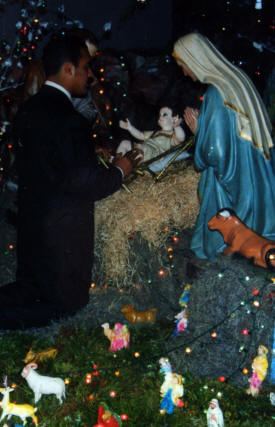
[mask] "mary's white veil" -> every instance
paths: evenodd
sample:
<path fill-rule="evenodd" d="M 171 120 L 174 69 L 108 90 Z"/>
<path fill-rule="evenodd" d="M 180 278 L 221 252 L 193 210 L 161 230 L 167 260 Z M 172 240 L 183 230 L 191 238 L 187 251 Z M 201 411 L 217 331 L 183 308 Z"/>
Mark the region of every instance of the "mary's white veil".
<path fill-rule="evenodd" d="M 223 98 L 225 106 L 232 109 L 236 112 L 238 133 L 243 138 L 252 142 L 254 146 L 261 150 L 268 160 L 270 157 L 270 149 L 273 145 L 271 134 L 271 124 L 266 109 L 260 96 L 254 85 L 248 76 L 240 69 L 229 62 L 214 46 L 207 38 L 197 33 L 191 33 L 178 39 L 174 46 L 173 56 L 187 65 L 200 82 L 215 86 Z"/>

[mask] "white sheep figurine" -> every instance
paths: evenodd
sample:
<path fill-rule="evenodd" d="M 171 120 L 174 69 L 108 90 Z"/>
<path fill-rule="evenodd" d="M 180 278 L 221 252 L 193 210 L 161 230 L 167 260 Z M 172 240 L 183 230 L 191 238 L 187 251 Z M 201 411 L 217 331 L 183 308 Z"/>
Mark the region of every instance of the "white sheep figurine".
<path fill-rule="evenodd" d="M 55 394 L 60 403 L 62 403 L 63 396 L 65 399 L 65 382 L 60 378 L 56 378 L 45 376 L 38 374 L 35 370 L 39 366 L 34 362 L 27 364 L 24 368 L 21 373 L 22 377 L 25 378 L 29 386 L 34 393 L 35 401 L 36 404 L 38 402 L 43 394 Z"/>

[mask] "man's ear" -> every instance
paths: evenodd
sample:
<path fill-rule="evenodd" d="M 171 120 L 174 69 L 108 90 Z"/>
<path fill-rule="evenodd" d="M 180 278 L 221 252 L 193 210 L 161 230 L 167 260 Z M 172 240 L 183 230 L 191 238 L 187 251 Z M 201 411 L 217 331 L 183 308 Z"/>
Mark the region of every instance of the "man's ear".
<path fill-rule="evenodd" d="M 68 61 L 63 64 L 63 70 L 67 77 L 74 77 L 75 75 L 75 67 L 73 63 Z"/>

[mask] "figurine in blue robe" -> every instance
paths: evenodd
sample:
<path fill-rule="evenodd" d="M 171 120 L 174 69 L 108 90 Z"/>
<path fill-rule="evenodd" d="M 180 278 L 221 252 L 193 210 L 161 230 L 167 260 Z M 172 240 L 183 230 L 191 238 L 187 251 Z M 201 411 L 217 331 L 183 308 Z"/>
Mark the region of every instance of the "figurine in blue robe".
<path fill-rule="evenodd" d="M 275 155 L 271 133 L 271 124 L 264 105 L 255 87 L 247 75 L 237 67 L 233 66 L 213 45 L 206 37 L 196 33 L 191 33 L 181 38 L 175 43 L 173 55 L 186 76 L 209 85 L 204 97 L 200 111 L 187 107 L 184 113 L 185 122 L 195 135 L 196 145 L 194 159 L 195 167 L 202 172 L 198 190 L 198 194 L 201 204 L 191 243 L 191 249 L 198 258 L 208 258 L 213 261 L 216 255 L 224 250 L 226 246 L 220 232 L 208 230 L 208 221 L 221 208 L 231 208 L 244 223 L 260 235 L 275 241 Z"/>
<path fill-rule="evenodd" d="M 177 406 L 182 406 L 182 400 L 180 399 L 184 394 L 183 379 L 181 375 L 172 372 L 172 368 L 169 359 L 163 357 L 159 360 L 160 366 L 160 373 L 164 374 L 164 381 L 161 387 L 160 392 L 161 396 L 160 413 L 165 414 L 166 413 L 170 415 L 174 413 L 174 408 Z"/>

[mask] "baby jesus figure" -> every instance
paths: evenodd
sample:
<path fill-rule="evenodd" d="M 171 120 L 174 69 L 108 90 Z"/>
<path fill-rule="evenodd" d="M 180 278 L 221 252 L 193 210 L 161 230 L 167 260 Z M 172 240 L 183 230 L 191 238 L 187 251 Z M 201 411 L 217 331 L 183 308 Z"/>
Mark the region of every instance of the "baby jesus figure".
<path fill-rule="evenodd" d="M 135 138 L 143 143 L 133 143 L 132 141 L 126 140 L 121 141 L 116 151 L 117 154 L 122 156 L 133 148 L 139 148 L 141 151 L 140 158 L 140 162 L 144 162 L 150 160 L 159 155 L 176 146 L 185 140 L 185 132 L 180 125 L 182 120 L 178 115 L 172 115 L 174 114 L 171 108 L 167 107 L 161 107 L 159 114 L 158 125 L 160 126 L 161 130 L 151 131 L 141 131 L 135 128 L 127 118 L 126 121 L 120 120 L 119 125 L 122 129 L 126 129 Z"/>

